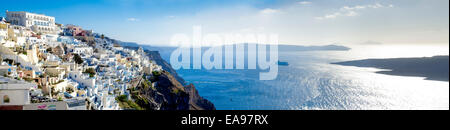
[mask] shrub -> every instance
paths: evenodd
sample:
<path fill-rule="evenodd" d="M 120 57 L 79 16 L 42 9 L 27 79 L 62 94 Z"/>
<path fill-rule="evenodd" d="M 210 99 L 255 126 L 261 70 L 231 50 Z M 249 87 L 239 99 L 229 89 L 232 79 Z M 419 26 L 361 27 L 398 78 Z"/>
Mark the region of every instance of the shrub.
<path fill-rule="evenodd" d="M 87 69 L 82 73 L 88 73 L 89 75 L 89 77 L 94 77 L 96 73 L 96 72 L 93 68 L 89 68 Z"/>
<path fill-rule="evenodd" d="M 177 88 L 173 88 L 171 92 L 177 95 L 181 92 L 184 91 Z"/>
<path fill-rule="evenodd" d="M 140 105 L 141 106 L 148 106 L 149 104 L 148 100 L 146 98 L 139 96 L 137 96 L 136 103 Z"/>
<path fill-rule="evenodd" d="M 144 89 L 145 90 L 149 89 L 151 86 L 153 90 L 155 90 L 152 86 L 152 85 L 151 81 L 147 80 L 145 80 L 142 82 L 142 86 Z"/>
<path fill-rule="evenodd" d="M 160 76 L 161 74 L 161 72 L 157 71 L 153 71 L 152 74 L 156 77 Z"/>
<path fill-rule="evenodd" d="M 139 106 L 139 105 L 132 101 L 128 100 L 127 103 L 130 107 L 135 109 L 138 110 L 143 110 L 143 108 Z"/>
<path fill-rule="evenodd" d="M 74 54 L 74 58 L 73 56 L 75 62 L 78 64 L 82 64 L 84 62 L 82 58 L 77 54 Z"/>
<path fill-rule="evenodd" d="M 124 102 L 128 101 L 127 100 L 127 96 L 125 95 L 121 95 L 117 97 L 119 101 Z"/>

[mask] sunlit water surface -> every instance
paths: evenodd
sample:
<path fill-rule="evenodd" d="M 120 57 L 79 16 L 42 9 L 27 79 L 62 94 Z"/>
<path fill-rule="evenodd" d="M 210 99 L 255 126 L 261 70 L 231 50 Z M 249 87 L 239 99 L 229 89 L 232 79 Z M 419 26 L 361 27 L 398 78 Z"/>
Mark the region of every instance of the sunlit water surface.
<path fill-rule="evenodd" d="M 279 60 L 289 62 L 289 66 L 280 66 L 278 76 L 276 80 L 266 81 L 259 80 L 259 70 L 178 70 L 177 72 L 187 81 L 194 84 L 198 88 L 200 95 L 213 102 L 218 109 L 235 110 L 250 109 L 263 110 L 272 109 L 279 110 L 324 109 L 338 110 L 345 109 L 355 110 L 366 109 L 449 109 L 449 82 L 435 81 L 426 80 L 422 77 L 413 77 L 395 76 L 373 73 L 380 70 L 373 68 L 363 68 L 328 64 L 334 62 L 374 58 L 424 57 L 422 56 L 449 55 L 448 45 L 439 46 L 385 45 L 375 45 L 373 46 L 352 46 L 352 51 L 326 51 L 304 52 L 279 52 Z"/>

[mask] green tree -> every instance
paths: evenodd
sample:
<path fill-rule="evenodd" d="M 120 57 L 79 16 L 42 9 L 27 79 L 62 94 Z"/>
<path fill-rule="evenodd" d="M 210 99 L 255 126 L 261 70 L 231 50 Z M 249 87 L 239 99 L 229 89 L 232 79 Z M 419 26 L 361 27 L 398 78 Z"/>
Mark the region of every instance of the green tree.
<path fill-rule="evenodd" d="M 128 101 L 127 100 L 127 96 L 125 95 L 121 95 L 117 97 L 119 101 L 124 102 Z"/>
<path fill-rule="evenodd" d="M 48 48 L 45 50 L 49 53 L 52 52 L 52 48 L 48 47 L 50 48 Z"/>
<path fill-rule="evenodd" d="M 157 71 L 153 71 L 152 74 L 157 77 L 161 75 L 161 72 Z"/>
<path fill-rule="evenodd" d="M 82 58 L 77 54 L 74 54 L 74 58 L 73 56 L 75 62 L 78 64 L 82 64 L 84 62 Z"/>
<path fill-rule="evenodd" d="M 90 77 L 94 77 L 96 73 L 96 72 L 93 68 L 89 68 L 85 70 L 84 73 L 88 73 Z"/>

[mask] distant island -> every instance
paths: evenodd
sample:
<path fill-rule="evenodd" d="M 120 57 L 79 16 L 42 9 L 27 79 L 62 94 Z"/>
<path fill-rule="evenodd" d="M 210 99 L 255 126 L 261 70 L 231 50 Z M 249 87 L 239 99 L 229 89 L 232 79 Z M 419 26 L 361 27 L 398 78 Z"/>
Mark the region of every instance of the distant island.
<path fill-rule="evenodd" d="M 337 45 L 333 45 L 313 46 L 293 45 L 289 45 L 279 44 L 278 46 L 278 50 L 281 51 L 287 52 L 288 51 L 348 51 L 352 49 L 350 48 L 345 46 Z M 117 41 L 115 42 L 122 46 L 135 47 L 139 47 L 141 46 L 145 48 L 151 48 L 154 50 L 162 52 L 171 52 L 178 48 L 179 47 L 163 46 L 156 46 L 144 45 L 133 42 L 127 42 Z M 242 43 L 240 44 L 233 44 L 236 45 L 240 45 L 244 44 L 244 46 L 253 45 L 251 44 L 246 43 Z M 207 50 L 210 47 L 203 47 L 203 51 Z"/>
<path fill-rule="evenodd" d="M 279 44 L 278 47 L 279 52 L 283 52 L 304 51 L 348 51 L 352 49 L 350 48 L 345 46 L 337 45 L 333 45 L 313 46 L 291 45 L 289 45 Z M 171 53 L 177 49 L 179 47 L 167 46 L 157 46 L 141 44 L 133 42 L 127 42 L 116 40 L 115 39 L 115 43 L 117 43 L 121 46 L 133 47 L 137 48 L 142 47 L 145 49 L 150 49 L 154 51 L 158 51 L 163 59 L 165 60 L 169 60 L 170 58 Z M 252 45 L 248 43 L 240 43 L 238 44 L 234 44 L 233 46 L 237 45 L 241 45 L 243 44 L 246 48 L 247 50 L 248 45 Z M 204 52 L 210 48 L 211 47 L 202 47 L 202 52 Z M 278 65 L 286 66 L 284 62 Z M 181 78 L 176 78 L 179 79 Z"/>
<path fill-rule="evenodd" d="M 376 73 L 403 76 L 426 77 L 426 80 L 449 81 L 449 56 L 435 56 L 433 57 L 411 58 L 403 58 L 381 59 L 371 59 L 351 61 L 333 63 L 331 64 L 335 64 L 347 66 L 366 67 L 373 67 L 381 69 L 388 69 L 391 71 L 380 71 Z"/>
<path fill-rule="evenodd" d="M 315 46 L 309 46 L 291 45 L 279 45 L 279 51 L 347 51 L 352 49 L 350 48 L 345 46 L 337 45 L 333 45 Z"/>

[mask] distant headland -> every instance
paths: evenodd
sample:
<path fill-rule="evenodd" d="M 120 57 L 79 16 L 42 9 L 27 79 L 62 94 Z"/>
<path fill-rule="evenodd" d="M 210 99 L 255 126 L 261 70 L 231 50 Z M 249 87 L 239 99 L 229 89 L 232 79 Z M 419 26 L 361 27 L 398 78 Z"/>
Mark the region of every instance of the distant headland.
<path fill-rule="evenodd" d="M 335 64 L 347 66 L 366 67 L 373 67 L 381 69 L 388 69 L 391 71 L 380 71 L 376 73 L 403 76 L 426 77 L 426 80 L 449 81 L 449 56 L 435 56 L 433 57 L 411 58 L 403 58 L 381 59 L 372 59 L 360 60 L 341 62 L 333 63 L 331 64 Z"/>

